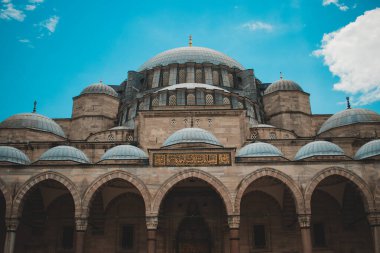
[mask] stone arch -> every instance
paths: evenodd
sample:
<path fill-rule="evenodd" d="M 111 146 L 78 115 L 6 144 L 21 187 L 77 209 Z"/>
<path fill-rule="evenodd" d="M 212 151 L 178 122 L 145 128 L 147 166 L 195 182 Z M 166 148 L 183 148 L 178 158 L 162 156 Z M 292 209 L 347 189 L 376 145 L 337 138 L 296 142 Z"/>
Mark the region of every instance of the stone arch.
<path fill-rule="evenodd" d="M 5 200 L 5 206 L 6 204 L 5 211 L 5 217 L 9 217 L 11 213 L 12 203 L 12 197 L 10 192 L 8 188 L 4 182 L 0 179 L 0 191 L 2 194 Z"/>
<path fill-rule="evenodd" d="M 244 193 L 249 186 L 255 181 L 261 178 L 266 177 L 271 177 L 277 179 L 283 183 L 289 188 L 293 195 L 295 203 L 297 213 L 304 213 L 304 204 L 302 192 L 298 185 L 296 183 L 291 177 L 280 171 L 272 168 L 263 168 L 249 174 L 241 180 L 237 188 L 235 200 L 234 204 L 235 212 L 236 214 L 240 214 L 240 207 L 242 198 Z"/>
<path fill-rule="evenodd" d="M 117 179 L 121 179 L 133 185 L 140 193 L 144 201 L 146 213 L 150 213 L 151 200 L 151 196 L 148 189 L 142 180 L 130 173 L 125 171 L 117 170 L 104 174 L 99 177 L 89 186 L 84 195 L 83 200 L 83 209 L 84 213 L 82 214 L 84 217 L 88 217 L 89 211 L 89 206 L 92 199 L 95 193 L 106 183 L 112 180 Z"/>
<path fill-rule="evenodd" d="M 196 169 L 186 169 L 174 175 L 165 181 L 156 193 L 152 203 L 152 214 L 156 215 L 159 213 L 159 209 L 161 205 L 162 201 L 166 195 L 172 188 L 176 184 L 183 180 L 190 178 L 195 178 L 200 179 L 204 181 L 210 185 L 219 195 L 222 199 L 226 209 L 228 215 L 233 215 L 233 208 L 231 198 L 227 188 L 220 180 L 208 173 L 204 171 Z"/>
<path fill-rule="evenodd" d="M 366 211 L 374 211 L 374 200 L 373 195 L 365 181 L 355 173 L 339 167 L 330 167 L 332 168 L 327 168 L 319 172 L 312 178 L 305 191 L 305 209 L 307 213 L 311 213 L 311 200 L 313 192 L 321 181 L 330 176 L 341 176 L 345 178 L 353 183 L 359 188 L 363 198 L 363 203 L 365 207 Z"/>
<path fill-rule="evenodd" d="M 17 192 L 13 202 L 12 213 L 12 217 L 20 217 L 22 213 L 24 199 L 29 190 L 35 186 L 39 183 L 43 181 L 49 180 L 53 180 L 58 182 L 65 186 L 70 193 L 73 199 L 75 210 L 75 217 L 78 217 L 80 215 L 81 205 L 81 198 L 78 190 L 75 184 L 68 178 L 60 173 L 50 171 L 35 175 L 24 183 Z"/>

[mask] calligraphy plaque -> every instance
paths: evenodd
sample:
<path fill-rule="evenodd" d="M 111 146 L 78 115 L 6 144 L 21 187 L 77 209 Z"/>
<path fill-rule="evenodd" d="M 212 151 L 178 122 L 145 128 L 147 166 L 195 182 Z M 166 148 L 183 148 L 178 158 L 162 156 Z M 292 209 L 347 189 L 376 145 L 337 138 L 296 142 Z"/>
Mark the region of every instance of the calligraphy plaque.
<path fill-rule="evenodd" d="M 158 154 L 153 154 L 153 166 L 169 166 L 173 167 L 192 166 L 222 166 L 231 165 L 231 153 L 160 153 Z"/>

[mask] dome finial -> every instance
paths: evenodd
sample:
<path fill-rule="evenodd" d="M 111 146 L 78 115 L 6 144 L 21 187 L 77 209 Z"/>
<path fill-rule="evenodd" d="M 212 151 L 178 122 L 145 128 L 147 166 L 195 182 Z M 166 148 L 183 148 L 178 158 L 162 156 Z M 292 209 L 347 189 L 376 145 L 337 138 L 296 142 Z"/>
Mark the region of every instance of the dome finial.
<path fill-rule="evenodd" d="M 189 35 L 189 47 L 192 47 L 192 43 L 193 45 L 192 40 L 192 35 Z"/>
<path fill-rule="evenodd" d="M 284 73 L 280 72 L 280 77 L 281 81 L 283 78 L 283 74 Z"/>
<path fill-rule="evenodd" d="M 36 113 L 36 111 L 37 101 L 35 100 L 33 104 L 34 104 L 33 109 L 33 111 L 31 112 Z"/>
<path fill-rule="evenodd" d="M 348 97 L 346 97 L 347 105 L 347 109 L 351 109 L 350 100 L 350 98 Z"/>

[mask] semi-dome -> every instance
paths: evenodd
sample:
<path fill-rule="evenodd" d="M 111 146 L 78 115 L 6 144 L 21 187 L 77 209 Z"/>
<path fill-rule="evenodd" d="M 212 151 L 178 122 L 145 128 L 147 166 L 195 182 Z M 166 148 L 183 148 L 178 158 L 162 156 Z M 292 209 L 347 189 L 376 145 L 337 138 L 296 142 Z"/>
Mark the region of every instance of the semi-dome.
<path fill-rule="evenodd" d="M 281 79 L 277 81 L 268 86 L 267 88 L 264 92 L 265 95 L 276 91 L 303 91 L 303 90 L 300 85 L 295 82 L 290 80 Z"/>
<path fill-rule="evenodd" d="M 118 97 L 118 95 L 116 91 L 111 87 L 102 83 L 95 83 L 88 86 L 80 93 L 81 95 L 86 94 L 106 94 L 114 97 Z"/>
<path fill-rule="evenodd" d="M 380 139 L 378 139 L 369 142 L 363 145 L 356 153 L 354 158 L 355 160 L 359 160 L 368 158 L 380 155 Z"/>
<path fill-rule="evenodd" d="M 230 92 L 222 88 L 212 85 L 200 83 L 179 83 L 181 84 L 177 84 L 165 87 L 157 91 L 157 92 L 161 91 L 168 90 L 185 89 L 192 89 L 201 88 L 209 90 L 220 90 L 226 92 Z"/>
<path fill-rule="evenodd" d="M 238 152 L 236 156 L 237 157 L 283 157 L 283 154 L 279 149 L 272 145 L 267 143 L 259 142 L 254 142 L 256 143 L 251 143 L 241 148 Z"/>
<path fill-rule="evenodd" d="M 8 162 L 12 163 L 25 165 L 30 164 L 30 161 L 28 157 L 20 150 L 16 148 L 8 146 L 0 146 L 0 162 Z"/>
<path fill-rule="evenodd" d="M 0 128 L 11 128 L 22 129 L 24 128 L 37 130 L 52 133 L 61 137 L 65 138 L 65 135 L 62 129 L 56 122 L 49 118 L 45 116 L 35 113 L 23 113 L 19 114 L 16 114 L 6 119 L 0 123 Z"/>
<path fill-rule="evenodd" d="M 228 56 L 222 53 L 208 48 L 200 47 L 181 47 L 165 51 L 157 55 L 150 59 L 142 65 L 139 69 L 140 72 L 146 69 L 151 69 L 157 66 L 165 66 L 176 63 L 181 64 L 188 62 L 201 63 L 211 63 L 217 65 L 221 64 L 232 68 L 236 68 L 244 70 L 243 66 L 235 60 Z"/>
<path fill-rule="evenodd" d="M 203 129 L 199 128 L 185 128 L 177 131 L 167 138 L 163 145 L 163 147 L 170 146 L 175 144 L 188 143 L 202 143 L 220 146 L 223 146 L 220 143 L 213 134 Z"/>
<path fill-rule="evenodd" d="M 344 156 L 345 154 L 343 150 L 337 145 L 333 143 L 326 141 L 314 141 L 303 146 L 297 153 L 294 159 L 296 160 L 300 160 L 315 156 Z"/>
<path fill-rule="evenodd" d="M 320 134 L 334 128 L 353 124 L 358 123 L 380 123 L 380 115 L 370 110 L 364 109 L 355 108 L 353 109 L 346 109 L 335 114 L 325 121 L 318 132 L 318 134 Z"/>
<path fill-rule="evenodd" d="M 131 145 L 120 145 L 112 148 L 108 150 L 107 151 L 101 158 L 101 160 L 127 160 L 144 159 L 148 159 L 148 157 L 144 151 L 139 148 L 136 147 Z"/>
<path fill-rule="evenodd" d="M 80 163 L 90 163 L 90 162 L 86 155 L 80 150 L 74 147 L 61 145 L 63 146 L 57 146 L 50 149 L 43 153 L 39 159 L 39 161 L 72 161 Z"/>

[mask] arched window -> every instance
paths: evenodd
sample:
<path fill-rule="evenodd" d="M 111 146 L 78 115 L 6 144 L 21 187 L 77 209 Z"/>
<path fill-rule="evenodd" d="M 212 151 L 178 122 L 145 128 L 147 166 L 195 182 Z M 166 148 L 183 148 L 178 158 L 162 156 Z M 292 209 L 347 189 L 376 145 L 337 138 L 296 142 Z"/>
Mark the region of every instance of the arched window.
<path fill-rule="evenodd" d="M 154 97 L 152 101 L 152 107 L 158 106 L 159 104 L 159 102 L 158 97 Z"/>
<path fill-rule="evenodd" d="M 207 94 L 206 97 L 206 105 L 213 105 L 214 103 L 214 99 L 212 94 Z"/>
<path fill-rule="evenodd" d="M 175 106 L 177 103 L 176 95 L 172 94 L 174 95 L 170 95 L 169 98 L 169 105 L 171 106 Z"/>
<path fill-rule="evenodd" d="M 231 103 L 229 98 L 228 97 L 224 97 L 223 100 L 223 104 L 226 105 L 230 105 L 230 103 Z"/>

